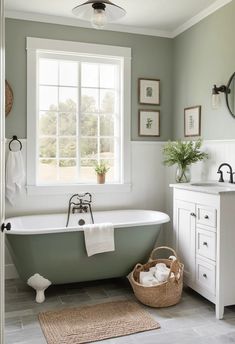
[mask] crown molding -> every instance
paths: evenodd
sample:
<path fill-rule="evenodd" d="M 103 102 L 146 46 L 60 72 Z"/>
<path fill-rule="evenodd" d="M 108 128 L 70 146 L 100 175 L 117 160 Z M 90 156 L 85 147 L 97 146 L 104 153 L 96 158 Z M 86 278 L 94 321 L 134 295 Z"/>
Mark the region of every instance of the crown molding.
<path fill-rule="evenodd" d="M 87 28 L 97 30 L 92 28 L 89 22 L 84 21 L 68 17 L 64 17 L 47 15 L 39 13 L 35 13 L 18 11 L 9 11 L 5 10 L 5 18 L 24 20 L 47 23 L 63 25 L 76 27 Z M 150 36 L 155 36 L 167 38 L 172 38 L 171 32 L 154 29 L 137 27 L 132 26 L 112 24 L 108 24 L 105 28 L 105 30 L 110 31 L 124 32 L 128 33 L 145 35 Z"/>
<path fill-rule="evenodd" d="M 196 24 L 232 1 L 233 0 L 217 0 L 216 2 L 187 21 L 176 29 L 172 31 L 162 30 L 140 27 L 116 24 L 108 24 L 104 30 L 110 31 L 123 32 L 127 33 L 143 35 L 159 37 L 168 38 L 174 38 L 176 37 Z M 27 12 L 17 11 L 11 11 L 5 10 L 5 17 L 7 18 L 40 22 L 70 26 L 77 27 L 93 29 L 89 22 L 82 21 L 78 19 L 67 17 L 55 16 L 38 13 Z"/>
<path fill-rule="evenodd" d="M 201 21 L 202 20 L 218 10 L 222 7 L 226 5 L 232 1 L 233 0 L 217 0 L 216 2 L 208 7 L 207 8 L 196 15 L 189 20 L 184 23 L 184 24 L 180 26 L 175 30 L 171 32 L 171 37 L 173 38 L 177 37 L 177 36 L 190 28 Z"/>

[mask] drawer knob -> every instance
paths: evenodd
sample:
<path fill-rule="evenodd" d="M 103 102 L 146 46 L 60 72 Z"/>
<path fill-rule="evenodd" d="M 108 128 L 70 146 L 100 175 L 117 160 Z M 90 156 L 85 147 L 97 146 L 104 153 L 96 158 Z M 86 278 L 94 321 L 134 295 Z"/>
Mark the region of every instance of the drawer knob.
<path fill-rule="evenodd" d="M 194 217 L 196 217 L 196 214 L 193 212 L 191 212 L 190 215 Z"/>
<path fill-rule="evenodd" d="M 207 275 L 205 274 L 202 275 L 204 276 L 202 277 L 207 278 Z"/>
<path fill-rule="evenodd" d="M 207 242 L 203 242 L 203 246 L 208 246 L 208 243 Z"/>
<path fill-rule="evenodd" d="M 206 214 L 204 218 L 206 219 L 209 219 L 209 216 L 207 215 Z"/>

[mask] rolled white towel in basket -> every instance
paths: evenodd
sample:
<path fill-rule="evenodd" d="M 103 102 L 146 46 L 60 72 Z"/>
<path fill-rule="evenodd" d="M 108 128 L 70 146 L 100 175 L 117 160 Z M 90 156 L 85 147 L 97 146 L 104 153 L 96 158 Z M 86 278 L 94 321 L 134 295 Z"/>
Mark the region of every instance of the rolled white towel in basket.
<path fill-rule="evenodd" d="M 167 264 L 162 263 L 158 263 L 157 265 L 156 263 L 154 275 L 158 281 L 162 283 L 166 281 L 169 275 L 170 269 L 165 265 Z"/>
<path fill-rule="evenodd" d="M 140 284 L 144 285 L 145 286 L 153 286 L 159 284 L 159 282 L 153 274 L 153 273 L 149 271 L 150 272 L 146 272 L 142 271 L 139 276 L 140 280 Z"/>
<path fill-rule="evenodd" d="M 159 263 L 155 265 L 156 266 L 150 268 L 149 271 L 141 271 L 139 277 L 140 284 L 144 285 L 145 286 L 153 286 L 166 282 L 168 278 L 170 271 L 170 269 L 163 263 Z M 174 277 L 174 275 L 172 272 L 170 277 Z"/>

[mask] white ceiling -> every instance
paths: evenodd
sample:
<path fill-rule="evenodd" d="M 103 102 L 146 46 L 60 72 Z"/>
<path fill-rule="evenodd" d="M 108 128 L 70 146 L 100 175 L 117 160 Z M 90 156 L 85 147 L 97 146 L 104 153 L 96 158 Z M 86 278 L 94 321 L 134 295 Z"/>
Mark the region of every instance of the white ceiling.
<path fill-rule="evenodd" d="M 126 16 L 114 24 L 107 28 L 111 30 L 133 32 L 171 37 L 175 36 L 186 29 L 221 7 L 233 0 L 113 0 L 114 3 L 124 8 L 127 12 Z M 42 21 L 50 22 L 56 22 L 71 25 L 89 27 L 89 23 L 79 21 L 71 12 L 72 8 L 86 1 L 84 0 L 5 0 L 6 17 Z"/>

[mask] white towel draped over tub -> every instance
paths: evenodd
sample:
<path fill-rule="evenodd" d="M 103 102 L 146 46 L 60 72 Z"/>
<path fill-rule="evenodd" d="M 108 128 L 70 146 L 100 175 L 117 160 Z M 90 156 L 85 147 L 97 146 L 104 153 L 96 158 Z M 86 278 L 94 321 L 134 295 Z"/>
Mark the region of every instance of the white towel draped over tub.
<path fill-rule="evenodd" d="M 96 224 L 84 225 L 83 228 L 84 230 L 85 244 L 88 257 L 89 257 L 96 254 L 101 253 L 113 251 L 115 250 L 114 237 L 114 227 L 112 223 L 102 223 L 100 224 Z"/>
<path fill-rule="evenodd" d="M 24 184 L 25 177 L 25 173 L 23 160 L 22 153 L 21 151 L 9 151 L 9 152 L 6 165 L 6 197 L 11 204 L 14 205 L 14 200 L 16 196 L 17 191 L 19 191 Z"/>

